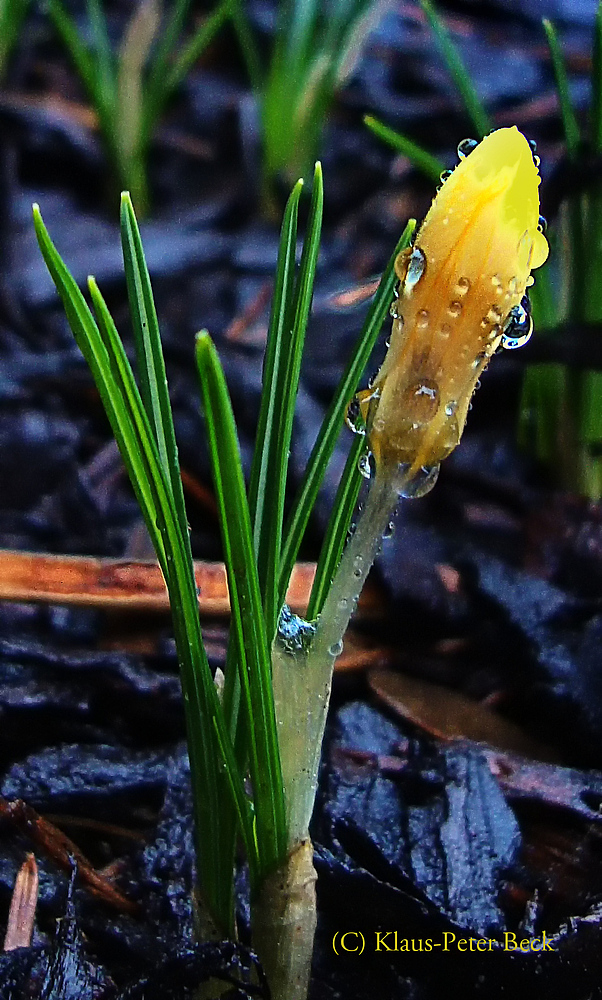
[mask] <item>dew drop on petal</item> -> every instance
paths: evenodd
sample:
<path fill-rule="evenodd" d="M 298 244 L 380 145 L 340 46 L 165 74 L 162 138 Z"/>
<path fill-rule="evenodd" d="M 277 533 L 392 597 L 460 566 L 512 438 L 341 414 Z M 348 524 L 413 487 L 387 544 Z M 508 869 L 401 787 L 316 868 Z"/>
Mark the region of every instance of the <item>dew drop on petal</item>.
<path fill-rule="evenodd" d="M 429 313 L 427 309 L 419 310 L 416 316 L 416 325 L 418 329 L 424 329 L 428 327 L 429 323 Z"/>
<path fill-rule="evenodd" d="M 457 147 L 457 156 L 462 160 L 474 150 L 478 144 L 478 140 L 471 138 L 467 138 L 462 140 L 461 140 Z"/>
<path fill-rule="evenodd" d="M 405 277 L 403 281 L 403 293 L 406 297 L 410 295 L 418 282 L 424 274 L 426 269 L 426 257 L 423 251 L 418 247 L 414 247 L 409 255 Z"/>
<path fill-rule="evenodd" d="M 461 302 L 455 300 L 449 303 L 448 312 L 451 317 L 457 318 L 461 314 L 462 310 L 462 306 Z"/>
<path fill-rule="evenodd" d="M 455 292 L 458 297 L 461 297 L 467 294 L 467 293 L 470 288 L 470 280 L 466 277 L 463 276 L 459 277 L 455 288 Z"/>
<path fill-rule="evenodd" d="M 440 466 L 437 464 L 432 466 L 423 466 L 413 475 L 411 479 L 404 478 L 404 473 L 407 473 L 407 465 L 400 466 L 399 470 L 400 478 L 398 493 L 400 497 L 411 498 L 418 498 L 423 496 L 431 490 L 437 481 Z"/>

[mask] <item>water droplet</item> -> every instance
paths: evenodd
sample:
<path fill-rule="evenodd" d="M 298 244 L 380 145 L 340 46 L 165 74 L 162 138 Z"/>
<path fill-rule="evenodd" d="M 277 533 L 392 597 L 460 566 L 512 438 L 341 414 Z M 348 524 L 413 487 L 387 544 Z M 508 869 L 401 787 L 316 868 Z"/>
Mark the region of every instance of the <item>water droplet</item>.
<path fill-rule="evenodd" d="M 499 275 L 500 274 L 495 273 L 491 278 L 491 282 L 495 290 L 496 294 L 501 295 L 503 290 L 503 284 L 502 280 Z"/>
<path fill-rule="evenodd" d="M 370 458 L 370 452 L 360 456 L 358 463 L 358 469 L 361 475 L 366 479 L 370 479 L 372 474 L 372 470 Z"/>
<path fill-rule="evenodd" d="M 361 412 L 360 405 L 360 401 L 357 394 L 348 405 L 345 416 L 345 421 L 350 430 L 355 434 L 365 436 L 366 430 L 365 424 Z"/>
<path fill-rule="evenodd" d="M 457 147 L 457 156 L 462 160 L 471 153 L 478 144 L 478 140 L 467 138 L 460 141 Z"/>
<path fill-rule="evenodd" d="M 466 277 L 462 276 L 458 278 L 455 290 L 456 294 L 460 297 L 465 296 L 470 288 L 470 280 Z"/>
<path fill-rule="evenodd" d="M 547 230 L 547 221 L 543 215 L 539 215 L 537 228 L 539 232 L 545 235 Z"/>
<path fill-rule="evenodd" d="M 416 325 L 418 329 L 424 329 L 428 327 L 429 321 L 429 315 L 428 310 L 424 309 L 419 310 L 416 316 Z"/>
<path fill-rule="evenodd" d="M 385 421 L 383 417 L 378 417 L 373 421 L 372 429 L 375 433 L 379 434 L 383 432 L 385 428 Z"/>
<path fill-rule="evenodd" d="M 407 473 L 407 465 L 400 466 L 400 483 L 398 492 L 401 497 L 410 498 L 418 498 L 423 496 L 431 490 L 437 481 L 440 466 L 437 464 L 433 466 L 422 466 L 414 476 L 409 480 L 404 480 L 404 473 Z"/>
<path fill-rule="evenodd" d="M 447 169 L 440 173 L 440 181 L 443 183 L 452 175 L 453 171 L 453 169 Z"/>
<path fill-rule="evenodd" d="M 408 258 L 406 274 L 402 284 L 403 293 L 406 298 L 411 295 L 416 285 L 425 273 L 426 267 L 426 257 L 423 251 L 419 247 L 414 247 Z"/>
<path fill-rule="evenodd" d="M 456 413 L 458 405 L 457 401 L 453 400 L 447 403 L 445 407 L 445 412 L 446 416 L 451 417 Z"/>
<path fill-rule="evenodd" d="M 400 315 L 401 315 L 398 310 L 398 300 L 396 297 L 391 304 L 389 310 L 389 315 L 394 319 L 399 319 Z"/>
<path fill-rule="evenodd" d="M 534 283 L 535 279 L 534 279 L 533 275 L 529 275 L 526 281 L 526 286 L 527 288 L 531 287 Z"/>
<path fill-rule="evenodd" d="M 490 308 L 487 315 L 488 321 L 495 324 L 500 322 L 502 318 L 502 311 L 498 306 L 494 304 Z"/>
<path fill-rule="evenodd" d="M 347 610 L 346 609 L 348 605 L 348 601 L 347 598 L 342 598 L 339 602 L 338 606 L 341 611 Z"/>
<path fill-rule="evenodd" d="M 293 613 L 286 603 L 282 609 L 278 622 L 277 635 L 277 641 L 285 652 L 293 656 L 306 651 L 310 645 L 315 632 L 315 626 Z"/>
<path fill-rule="evenodd" d="M 462 310 L 462 306 L 461 302 L 455 300 L 449 303 L 448 310 L 449 315 L 455 318 L 461 314 Z"/>
<path fill-rule="evenodd" d="M 525 345 L 531 337 L 533 330 L 533 323 L 531 315 L 531 310 L 529 298 L 526 294 L 519 305 L 515 306 L 510 310 L 509 317 L 502 334 L 502 348 L 509 350 L 513 350 L 521 347 Z"/>
<path fill-rule="evenodd" d="M 334 658 L 338 657 L 341 653 L 343 649 L 343 643 L 340 639 L 339 641 L 335 643 L 330 647 L 329 652 L 330 656 Z"/>
<path fill-rule="evenodd" d="M 390 521 L 384 530 L 383 534 L 383 538 L 389 538 L 393 535 L 395 528 L 394 522 Z"/>
<path fill-rule="evenodd" d="M 451 325 L 447 323 L 443 323 L 439 330 L 439 337 L 444 340 L 446 340 L 449 338 L 451 331 Z"/>

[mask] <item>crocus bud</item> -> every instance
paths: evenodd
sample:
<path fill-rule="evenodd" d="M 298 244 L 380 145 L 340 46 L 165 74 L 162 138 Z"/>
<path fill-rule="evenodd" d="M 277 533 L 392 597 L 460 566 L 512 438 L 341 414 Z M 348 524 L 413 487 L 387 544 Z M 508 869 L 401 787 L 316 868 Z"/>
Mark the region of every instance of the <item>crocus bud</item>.
<path fill-rule="evenodd" d="M 411 248 L 403 251 L 396 260 L 396 271 L 400 281 L 398 296 L 392 308 L 394 319 L 389 350 L 370 390 L 360 394 L 360 406 L 368 427 L 370 445 L 377 466 L 382 462 L 411 479 L 421 470 L 436 467 L 459 443 L 476 382 L 516 316 L 527 287 L 532 284 L 531 271 L 545 262 L 549 247 L 539 224 L 539 176 L 530 145 L 516 127 L 495 130 L 466 155 L 467 143 L 460 145 L 461 162 L 441 186 Z"/>

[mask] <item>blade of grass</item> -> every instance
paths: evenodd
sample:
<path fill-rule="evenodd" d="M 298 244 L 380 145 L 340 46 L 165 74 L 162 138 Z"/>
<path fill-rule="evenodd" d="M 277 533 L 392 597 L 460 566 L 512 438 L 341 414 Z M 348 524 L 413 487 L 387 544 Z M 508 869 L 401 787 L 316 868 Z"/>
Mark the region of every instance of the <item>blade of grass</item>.
<path fill-rule="evenodd" d="M 379 138 L 410 160 L 413 165 L 438 185 L 440 179 L 440 175 L 445 169 L 445 163 L 405 136 L 392 129 L 373 117 L 366 114 L 364 121 L 365 125 Z"/>
<path fill-rule="evenodd" d="M 150 279 L 135 213 L 128 192 L 123 192 L 121 200 L 120 224 L 123 256 L 134 336 L 141 396 L 151 425 L 163 468 L 171 485 L 172 495 L 177 511 L 183 536 L 188 537 L 187 523 L 172 413 L 159 328 Z"/>
<path fill-rule="evenodd" d="M 86 6 L 95 49 L 96 61 L 96 71 L 98 79 L 97 83 L 99 91 L 103 96 L 103 102 L 107 107 L 115 104 L 116 96 L 116 81 L 112 51 L 108 35 L 106 19 L 99 0 L 86 0 Z"/>
<path fill-rule="evenodd" d="M 278 593 L 282 544 L 282 530 L 288 463 L 303 350 L 307 326 L 313 295 L 313 287 L 319 250 L 323 208 L 323 183 L 321 165 L 316 163 L 309 216 L 299 272 L 294 291 L 294 316 L 288 356 L 286 374 L 283 379 L 284 388 L 279 426 L 279 439 L 275 447 L 278 464 L 276 485 L 277 489 L 276 503 L 277 507 L 278 533 L 277 543 L 274 547 L 274 560 L 270 570 L 273 575 L 271 590 L 272 603 L 269 619 L 266 613 L 266 623 L 272 638 L 275 632 L 278 617 L 284 598 Z"/>
<path fill-rule="evenodd" d="M 264 76 L 260 55 L 241 0 L 230 0 L 230 14 L 242 53 L 252 89 L 255 94 L 259 94 L 263 88 Z"/>
<path fill-rule="evenodd" d="M 0 79 L 4 77 L 9 57 L 14 45 L 18 38 L 22 23 L 27 13 L 30 0 L 0 0 Z"/>
<path fill-rule="evenodd" d="M 421 6 L 427 18 L 447 67 L 462 100 L 467 114 L 479 137 L 482 138 L 492 130 L 493 125 L 477 93 L 471 78 L 458 51 L 441 19 L 430 0 L 420 0 Z"/>
<path fill-rule="evenodd" d="M 145 74 L 146 66 L 160 23 L 160 0 L 140 0 L 128 24 L 120 47 L 117 65 L 115 105 L 115 139 L 122 163 L 122 175 L 128 178 L 131 193 L 141 212 L 146 212 L 148 199 L 143 142 L 143 126 L 145 115 Z"/>
<path fill-rule="evenodd" d="M 317 565 L 307 610 L 307 619 L 311 621 L 318 617 L 340 561 L 363 480 L 359 467 L 360 459 L 366 449 L 366 439 L 357 434 L 352 442 L 335 499 Z"/>
<path fill-rule="evenodd" d="M 216 878 L 221 852 L 220 803 L 225 780 L 237 792 L 236 807 L 243 817 L 248 810 L 242 779 L 237 769 L 201 638 L 194 573 L 173 506 L 170 485 L 163 470 L 151 429 L 120 339 L 106 306 L 94 281 L 90 279 L 90 288 L 100 325 L 96 324 L 82 294 L 52 243 L 36 206 L 34 210 L 34 222 L 42 253 L 61 297 L 75 338 L 91 368 L 162 567 L 170 595 L 176 640 L 182 672 L 193 782 L 199 863 L 206 898 L 213 916 L 227 933 L 232 927 L 232 889 Z M 249 816 L 241 828 L 253 865 L 255 858 L 255 846 Z M 213 734 L 216 726 L 222 735 L 218 747 Z"/>
<path fill-rule="evenodd" d="M 54 25 L 70 55 L 77 71 L 84 84 L 90 98 L 94 104 L 98 104 L 98 87 L 94 61 L 90 53 L 82 41 L 73 20 L 60 0 L 50 0 L 47 10 Z"/>
<path fill-rule="evenodd" d="M 282 457 L 279 453 L 280 441 L 279 430 L 284 404 L 291 338 L 296 257 L 298 211 L 303 182 L 299 181 L 291 193 L 284 212 L 263 371 L 261 404 L 256 435 L 256 443 L 249 485 L 249 504 L 253 526 L 254 544 L 260 585 L 265 607 L 268 582 L 274 587 L 273 573 L 270 569 L 282 530 L 280 507 L 272 486 L 282 464 Z M 275 601 L 275 593 L 271 593 L 267 602 L 272 611 Z"/>
<path fill-rule="evenodd" d="M 355 392 L 390 307 L 397 278 L 394 268 L 395 260 L 400 251 L 408 246 L 416 225 L 415 220 L 409 220 L 385 271 L 363 327 L 353 355 L 342 378 L 322 425 L 308 463 L 305 475 L 285 528 L 280 566 L 279 599 L 283 604 L 295 560 L 328 463 L 332 455 L 344 418 L 347 406 Z"/>
<path fill-rule="evenodd" d="M 228 18 L 231 0 L 222 0 L 205 20 L 192 37 L 181 50 L 171 68 L 168 72 L 165 79 L 166 97 L 178 86 L 207 47 Z"/>
<path fill-rule="evenodd" d="M 568 156 L 573 161 L 577 159 L 580 140 L 579 127 L 571 101 L 565 62 L 554 25 L 547 19 L 543 19 L 542 23 L 545 31 L 552 61 L 553 68 L 560 107 Z"/>
<path fill-rule="evenodd" d="M 253 791 L 259 860 L 263 874 L 274 869 L 285 858 L 287 843 L 283 788 L 271 679 L 271 656 L 265 625 L 254 553 L 250 518 L 235 423 L 226 382 L 218 356 L 208 334 L 204 332 L 197 336 L 196 353 L 215 488 L 219 511 L 224 560 L 227 570 L 231 607 L 231 627 L 236 640 L 241 684 L 248 719 L 250 768 Z"/>

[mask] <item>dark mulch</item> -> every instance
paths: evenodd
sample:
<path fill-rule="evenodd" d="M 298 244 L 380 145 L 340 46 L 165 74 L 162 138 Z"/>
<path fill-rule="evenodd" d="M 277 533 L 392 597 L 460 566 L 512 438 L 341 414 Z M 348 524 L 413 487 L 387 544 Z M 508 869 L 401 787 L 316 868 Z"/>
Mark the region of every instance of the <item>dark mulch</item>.
<path fill-rule="evenodd" d="M 378 701 L 362 672 L 343 673 L 336 680 L 314 828 L 320 911 L 312 999 L 436 1000 L 450 990 L 466 997 L 601 997 L 600 920 L 602 916 L 602 676 L 599 669 L 602 531 L 600 508 L 552 493 L 541 472 L 516 452 L 512 438 L 523 367 L 530 357 L 584 363 L 579 331 L 565 331 L 542 346 L 495 359 L 476 398 L 463 445 L 445 464 L 435 491 L 424 500 L 403 502 L 377 568 L 388 610 L 363 638 L 382 651 L 389 669 L 442 685 L 497 710 L 541 747 L 541 763 L 488 743 L 443 741 L 417 717 Z M 190 899 L 193 870 L 189 781 L 177 668 L 167 621 L 144 622 L 86 609 L 6 604 L 0 607 L 0 923 L 5 918 L 18 867 L 33 849 L 41 874 L 33 945 L 0 955 L 0 998 L 183 1000 L 211 976 L 225 979 L 232 998 L 268 995 L 247 938 L 244 872 L 240 876 L 241 944 L 195 945 Z M 125 335 L 128 323 L 115 205 L 106 202 L 106 171 L 98 136 L 55 99 L 82 95 L 42 15 L 34 12 L 0 101 L 0 547 L 60 553 L 147 556 L 148 541 L 89 374 L 76 349 L 35 243 L 29 207 L 39 201 L 46 224 L 79 282 L 94 272 Z M 245 462 L 250 459 L 259 395 L 267 310 L 279 234 L 258 216 L 258 135 L 234 38 L 225 34 L 187 81 L 157 136 L 150 167 L 155 211 L 141 228 L 158 304 L 183 465 L 190 483 L 211 487 L 192 353 L 194 333 L 204 326 L 215 336 L 232 390 Z M 334 110 L 324 137 L 325 229 L 291 456 L 292 487 L 298 480 L 366 306 L 342 310 L 333 295 L 379 274 L 409 214 L 423 216 L 432 195 L 428 185 L 363 129 L 365 111 L 408 131 L 453 164 L 456 143 L 470 132 L 418 10 L 409 2 L 388 9 Z M 576 106 L 586 109 L 592 2 L 458 1 L 445 5 L 471 71 L 498 124 L 516 123 L 540 143 L 543 209 L 554 219 L 563 190 L 577 182 L 562 163 L 561 133 L 539 17 L 552 16 L 566 29 Z M 188 501 L 196 557 L 220 559 L 218 528 L 204 491 L 190 488 Z M 303 555 L 314 559 L 348 440 L 337 451 Z M 540 938 L 545 931 L 553 951 L 522 953 L 495 942 Z M 226 642 L 223 624 L 209 624 L 212 663 L 222 662 Z M 251 2 L 254 23 L 269 36 L 274 4 Z M 108 2 L 112 28 L 121 29 L 132 2 Z M 362 955 L 336 946 L 345 930 L 366 943 Z M 451 945 L 460 938 L 474 941 L 466 952 Z M 495 940 L 485 952 L 473 944 L 482 938 Z"/>

